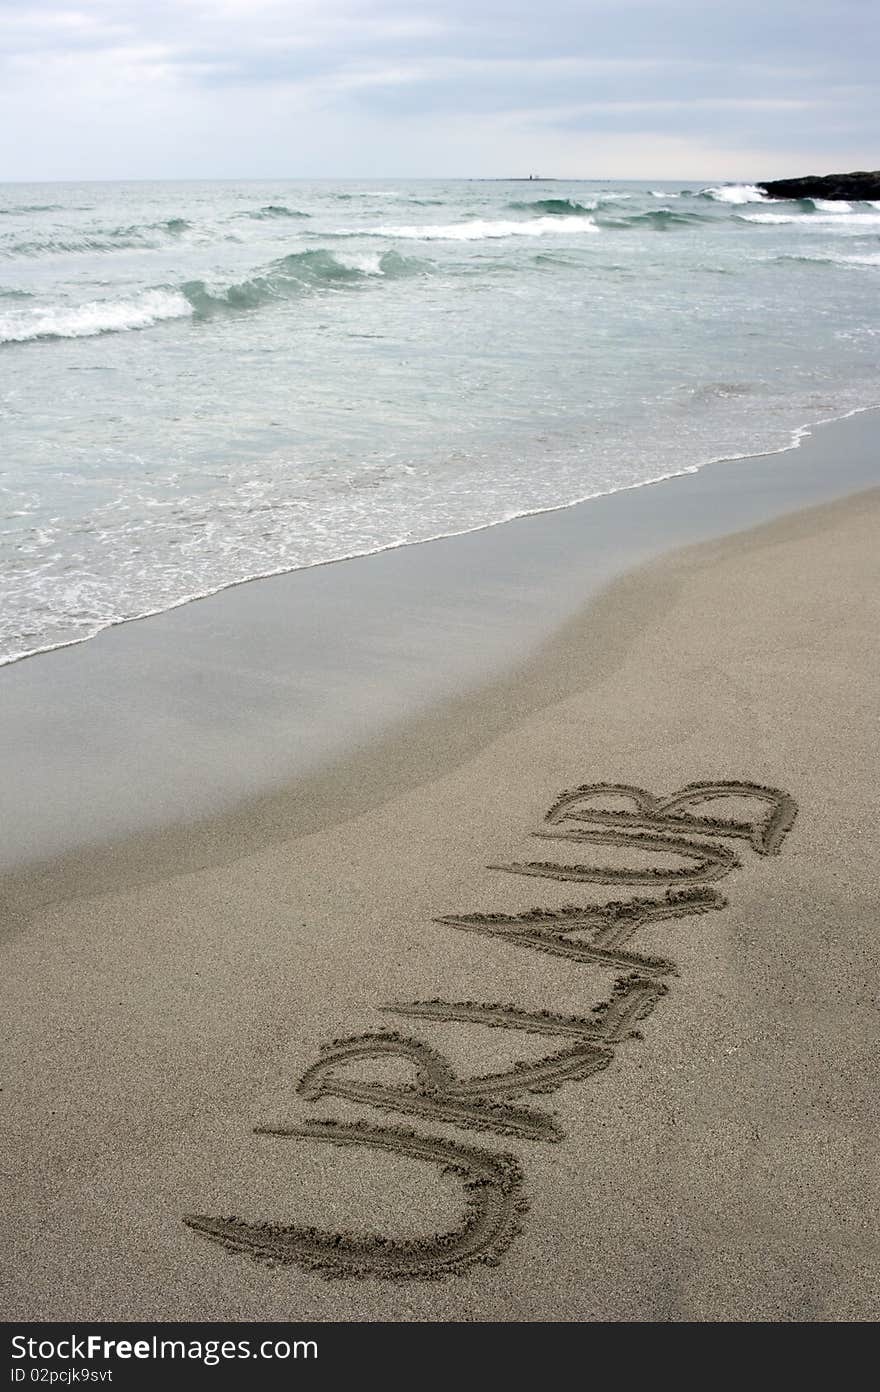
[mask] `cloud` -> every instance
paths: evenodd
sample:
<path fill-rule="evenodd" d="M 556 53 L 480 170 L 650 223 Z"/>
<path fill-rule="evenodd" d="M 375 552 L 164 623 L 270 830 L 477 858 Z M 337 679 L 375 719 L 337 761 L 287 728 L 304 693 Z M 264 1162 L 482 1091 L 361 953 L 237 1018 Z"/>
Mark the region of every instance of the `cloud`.
<path fill-rule="evenodd" d="M 872 0 L 777 0 L 712 7 L 689 0 L 546 0 L 540 6 L 520 0 L 422 0 L 88 0 L 0 0 L 0 178 L 324 175 L 508 173 L 532 166 L 570 177 L 588 167 L 604 176 L 757 177 L 796 170 L 812 156 L 830 165 L 875 164 L 880 104 L 873 73 L 880 14 Z"/>

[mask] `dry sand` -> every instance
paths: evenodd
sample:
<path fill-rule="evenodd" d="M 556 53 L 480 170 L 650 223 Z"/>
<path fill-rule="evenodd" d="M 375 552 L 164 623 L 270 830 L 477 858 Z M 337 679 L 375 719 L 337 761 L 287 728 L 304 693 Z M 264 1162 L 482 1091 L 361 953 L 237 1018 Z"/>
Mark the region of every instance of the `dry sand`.
<path fill-rule="evenodd" d="M 875 1319 L 880 1309 L 877 1126 L 879 548 L 880 494 L 876 491 L 675 555 L 618 581 L 510 680 L 457 702 L 318 778 L 208 823 L 81 856 L 4 884 L 3 1013 L 6 1020 L 3 1143 L 7 1203 L 2 1306 L 5 1318 L 826 1320 Z M 736 787 L 720 800 L 635 805 L 610 791 L 550 810 L 562 791 L 603 781 L 669 796 L 694 781 L 760 784 L 790 796 L 758 802 Z M 754 834 L 693 822 L 694 816 L 754 822 Z M 654 910 L 600 910 L 636 898 L 653 901 Z M 406 1015 L 381 1011 L 392 1003 L 434 1002 Z M 381 1246 L 349 1236 L 372 1230 L 391 1240 Z M 335 1248 L 305 1227 L 342 1234 Z"/>

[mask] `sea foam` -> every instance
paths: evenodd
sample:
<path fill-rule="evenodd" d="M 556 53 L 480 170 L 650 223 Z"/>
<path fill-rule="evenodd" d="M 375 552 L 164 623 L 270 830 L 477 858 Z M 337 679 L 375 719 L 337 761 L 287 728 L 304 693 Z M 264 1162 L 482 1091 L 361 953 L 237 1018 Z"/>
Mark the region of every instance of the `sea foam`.
<path fill-rule="evenodd" d="M 527 220 L 491 220 L 477 219 L 468 222 L 428 225 L 382 225 L 354 230 L 343 230 L 340 235 L 365 236 L 420 240 L 474 241 L 512 237 L 537 237 L 551 234 L 597 232 L 598 228 L 589 216 L 549 215 Z"/>
<path fill-rule="evenodd" d="M 766 213 L 747 213 L 735 215 L 742 221 L 760 224 L 775 225 L 791 224 L 808 229 L 814 227 L 880 226 L 880 213 L 841 213 L 786 214 Z"/>
<path fill-rule="evenodd" d="M 702 196 L 724 203 L 736 205 L 771 201 L 763 191 L 755 185 L 747 184 L 735 184 L 704 188 L 701 192 Z"/>
<path fill-rule="evenodd" d="M 77 306 L 33 309 L 0 315 L 0 343 L 19 343 L 43 339 L 81 338 L 107 333 L 147 328 L 164 321 L 192 315 L 192 307 L 181 292 L 166 290 L 152 290 L 130 299 L 93 301 Z"/>

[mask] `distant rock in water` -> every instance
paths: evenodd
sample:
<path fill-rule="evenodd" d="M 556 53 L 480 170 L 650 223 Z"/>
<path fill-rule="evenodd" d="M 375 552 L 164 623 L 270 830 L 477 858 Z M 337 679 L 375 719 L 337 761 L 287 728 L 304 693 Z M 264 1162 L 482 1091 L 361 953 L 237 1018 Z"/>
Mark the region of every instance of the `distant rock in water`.
<path fill-rule="evenodd" d="M 861 171 L 823 176 L 808 176 L 801 178 L 758 183 L 757 187 L 774 199 L 795 200 L 816 197 L 833 200 L 859 201 L 880 199 L 880 171 L 866 172 Z"/>

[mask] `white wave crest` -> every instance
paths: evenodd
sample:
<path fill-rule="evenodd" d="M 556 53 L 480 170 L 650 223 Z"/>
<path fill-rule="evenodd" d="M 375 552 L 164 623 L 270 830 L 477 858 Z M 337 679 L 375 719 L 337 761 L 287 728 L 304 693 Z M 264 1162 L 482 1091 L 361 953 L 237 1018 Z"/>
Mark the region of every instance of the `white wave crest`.
<path fill-rule="evenodd" d="M 369 228 L 363 228 L 348 234 L 401 239 L 471 241 L 521 236 L 537 237 L 549 234 L 599 232 L 591 218 L 582 216 L 546 216 L 528 220 L 514 221 L 475 220 L 470 222 L 438 225 L 407 225 L 397 226 L 385 225 Z"/>
<path fill-rule="evenodd" d="M 853 211 L 851 204 L 844 200 L 833 200 L 818 198 L 812 198 L 811 201 L 816 210 L 822 212 L 830 212 L 847 213 Z"/>
<path fill-rule="evenodd" d="M 828 226 L 880 226 L 880 216 L 876 213 L 854 213 L 844 213 L 825 215 L 813 215 L 808 221 Z"/>
<path fill-rule="evenodd" d="M 847 255 L 834 258 L 835 260 L 845 264 L 876 266 L 880 266 L 880 253 L 869 253 L 860 255 Z"/>
<path fill-rule="evenodd" d="M 763 213 L 755 213 L 738 215 L 740 220 L 752 223 L 773 225 L 780 224 L 791 224 L 795 223 L 806 224 L 817 222 L 819 220 L 802 215 Z"/>
<path fill-rule="evenodd" d="M 880 215 L 873 213 L 861 213 L 807 214 L 803 215 L 764 213 L 747 213 L 738 215 L 740 220 L 754 223 L 773 224 L 791 224 L 808 229 L 812 227 L 820 227 L 875 226 L 880 225 Z"/>
<path fill-rule="evenodd" d="M 182 293 L 155 289 L 130 300 L 88 302 L 79 306 L 35 309 L 0 315 L 0 343 L 25 342 L 42 339 L 87 337 L 105 333 L 142 329 L 162 321 L 192 315 L 192 307 Z"/>
<path fill-rule="evenodd" d="M 704 196 L 723 203 L 734 205 L 771 201 L 761 189 L 754 185 L 743 185 L 735 184 L 704 188 L 701 192 Z"/>
<path fill-rule="evenodd" d="M 333 258 L 337 263 L 349 269 L 361 272 L 366 275 L 383 275 L 384 271 L 381 262 L 381 256 L 380 252 L 359 254 L 349 253 L 336 253 Z"/>

